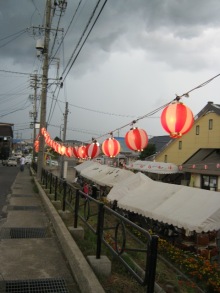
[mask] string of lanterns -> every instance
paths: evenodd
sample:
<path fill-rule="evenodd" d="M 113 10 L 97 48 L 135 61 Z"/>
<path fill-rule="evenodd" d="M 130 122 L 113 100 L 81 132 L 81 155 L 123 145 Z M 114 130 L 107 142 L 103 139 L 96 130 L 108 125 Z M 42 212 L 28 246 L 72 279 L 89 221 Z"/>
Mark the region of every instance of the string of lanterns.
<path fill-rule="evenodd" d="M 165 131 L 173 138 L 178 138 L 189 131 L 193 124 L 194 120 L 192 112 L 189 108 L 179 101 L 181 97 L 176 97 L 176 99 L 166 106 L 163 110 L 161 116 L 161 123 Z M 96 157 L 100 154 L 100 147 L 98 142 L 94 138 L 92 143 L 87 145 L 88 146 L 83 145 L 78 147 L 65 146 L 56 141 L 52 140 L 46 128 L 41 128 L 41 135 L 43 135 L 46 144 L 52 148 L 56 152 L 63 156 L 72 157 L 83 159 L 92 159 Z M 140 118 L 136 119 L 138 120 L 132 122 L 132 128 L 126 133 L 125 138 L 125 142 L 128 148 L 134 151 L 140 152 L 147 147 L 148 143 L 148 136 L 145 130 L 133 126 Z M 102 144 L 102 152 L 107 156 L 111 158 L 116 157 L 119 153 L 121 148 L 120 144 L 117 139 L 113 138 L 113 134 L 111 131 L 110 137 L 105 140 Z M 36 153 L 39 151 L 39 141 L 37 138 L 34 145 Z"/>

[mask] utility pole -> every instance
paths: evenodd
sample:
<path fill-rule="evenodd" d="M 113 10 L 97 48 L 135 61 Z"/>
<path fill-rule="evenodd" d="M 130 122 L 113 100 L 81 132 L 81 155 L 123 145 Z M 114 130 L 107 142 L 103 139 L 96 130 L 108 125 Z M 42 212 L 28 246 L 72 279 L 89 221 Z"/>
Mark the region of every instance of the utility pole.
<path fill-rule="evenodd" d="M 66 135 L 67 123 L 68 111 L 69 113 L 68 108 L 68 102 L 66 102 L 64 117 L 64 121 L 63 134 L 63 143 L 65 143 L 66 139 Z M 59 161 L 61 161 L 60 176 L 62 179 L 64 176 L 64 156 L 61 156 L 61 160 Z"/>
<path fill-rule="evenodd" d="M 42 81 L 41 102 L 40 124 L 40 131 L 42 128 L 46 128 L 46 116 L 47 94 L 48 77 L 49 61 L 49 41 L 50 37 L 51 21 L 51 0 L 47 0 L 46 7 L 46 13 L 44 29 L 45 30 L 44 43 L 43 53 L 44 55 L 43 72 Z M 44 159 L 44 137 L 40 134 L 39 141 L 39 146 L 38 161 L 37 176 L 40 180 L 42 171 Z"/>
<path fill-rule="evenodd" d="M 33 125 L 33 146 L 36 138 L 36 131 L 37 113 L 37 102 L 38 96 L 37 96 L 38 80 L 39 82 L 38 77 L 36 73 L 32 76 L 32 81 L 31 85 L 34 89 L 34 93 L 33 97 L 32 94 L 30 97 L 32 101 L 33 105 L 33 112 L 29 113 L 31 114 L 31 118 L 33 118 L 33 123 L 30 124 Z M 33 159 L 34 159 L 36 155 L 35 148 L 33 148 Z"/>

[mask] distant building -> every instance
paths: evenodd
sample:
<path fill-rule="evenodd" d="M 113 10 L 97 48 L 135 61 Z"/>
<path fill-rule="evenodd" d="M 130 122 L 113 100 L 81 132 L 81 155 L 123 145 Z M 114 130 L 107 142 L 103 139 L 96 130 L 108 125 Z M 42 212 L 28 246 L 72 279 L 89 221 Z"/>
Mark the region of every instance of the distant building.
<path fill-rule="evenodd" d="M 13 138 L 13 128 L 14 124 L 4 123 L 0 123 L 0 158 L 1 160 L 6 159 L 10 156 L 12 148 Z"/>
<path fill-rule="evenodd" d="M 169 142 L 173 140 L 169 135 L 164 135 L 162 136 L 156 136 L 149 139 L 148 144 L 154 144 L 156 148 L 156 153 L 160 152 Z"/>

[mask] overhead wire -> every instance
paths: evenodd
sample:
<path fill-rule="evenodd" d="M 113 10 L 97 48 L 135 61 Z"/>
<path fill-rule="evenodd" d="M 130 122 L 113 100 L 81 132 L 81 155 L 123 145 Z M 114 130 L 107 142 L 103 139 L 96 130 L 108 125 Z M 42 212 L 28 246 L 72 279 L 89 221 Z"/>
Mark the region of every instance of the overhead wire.
<path fill-rule="evenodd" d="M 69 30 L 72 23 L 75 18 L 76 15 L 82 2 L 82 0 L 80 0 L 76 9 L 71 20 L 67 29 L 57 49 L 53 57 L 51 57 L 51 59 L 50 64 L 55 57 L 61 45 L 63 44 L 63 62 L 64 60 L 64 39 L 66 35 Z M 50 110 L 48 117 L 48 124 L 51 121 L 53 114 L 55 110 L 55 108 L 59 94 L 60 90 L 60 85 L 58 88 L 58 85 L 54 91 L 53 96 L 54 97 L 57 89 L 58 89 L 58 93 L 56 98 L 57 99 L 53 98 L 51 99 L 53 100 L 51 105 Z M 63 63 L 64 65 L 64 62 Z"/>
<path fill-rule="evenodd" d="M 94 16 L 99 5 L 101 1 L 102 0 L 98 0 L 100 1 L 97 1 L 96 6 L 95 6 L 91 15 L 81 36 L 66 66 L 62 74 L 63 75 L 67 69 L 69 64 L 70 64 L 71 60 L 72 59 L 84 36 Z M 65 80 L 68 74 L 76 60 L 83 47 L 91 32 L 99 17 L 104 8 L 104 7 L 107 2 L 107 0 L 105 0 L 102 6 L 93 23 L 81 46 L 78 52 L 70 66 L 70 67 L 66 74 L 64 78 L 62 78 L 62 83 Z M 60 90 L 60 88 L 57 95 L 57 100 L 59 95 Z M 77 10 L 79 6 L 81 2 L 81 0 L 77 8 Z M 54 108 L 52 109 L 55 109 L 55 105 Z"/>
<path fill-rule="evenodd" d="M 82 0 L 80 0 L 76 9 L 74 13 L 67 29 L 61 40 L 61 41 L 55 52 L 54 56 L 51 56 L 52 61 L 55 57 L 60 48 L 60 47 L 62 44 L 64 40 L 64 39 L 66 36 L 72 24 L 73 20 L 74 20 L 77 13 L 82 2 Z"/>
<path fill-rule="evenodd" d="M 65 70 L 66 71 L 69 64 L 69 62 L 63 72 L 62 76 L 65 74 L 65 75 L 62 79 L 63 81 L 64 82 L 67 76 L 75 62 L 79 55 L 84 45 L 96 23 L 105 6 L 107 2 L 107 0 L 105 0 L 102 6 L 93 23 L 82 44 L 72 62 L 66 74 L 65 73 Z M 89 26 L 93 17 L 94 17 L 96 11 L 101 0 L 99 0 L 96 5 L 84 30 L 79 41 L 76 46 L 72 55 L 71 58 L 71 60 L 76 52 L 76 51 L 79 46 L 79 45 Z"/>
<path fill-rule="evenodd" d="M 4 47 L 18 38 L 25 33 L 26 33 L 27 29 L 25 29 L 21 31 L 20 32 L 17 36 L 5 43 L 1 45 L 0 44 L 0 48 Z M 10 36 L 6 37 L 5 38 L 9 38 L 9 37 Z M 1 42 L 4 38 L 2 39 L 0 40 Z"/>
<path fill-rule="evenodd" d="M 141 116 L 134 120 L 122 126 L 115 129 L 100 136 L 95 138 L 97 140 L 103 137 L 105 137 L 110 134 L 111 135 L 115 132 L 120 130 L 126 127 L 131 126 L 140 120 L 153 115 L 166 107 L 170 104 L 174 102 L 174 101 L 178 101 L 183 97 L 188 97 L 190 93 L 206 85 L 212 81 L 216 78 L 220 76 L 220 74 L 217 74 L 217 75 L 213 77 L 199 85 L 181 95 L 176 95 L 176 97 L 169 102 L 162 106 L 142 116 Z"/>

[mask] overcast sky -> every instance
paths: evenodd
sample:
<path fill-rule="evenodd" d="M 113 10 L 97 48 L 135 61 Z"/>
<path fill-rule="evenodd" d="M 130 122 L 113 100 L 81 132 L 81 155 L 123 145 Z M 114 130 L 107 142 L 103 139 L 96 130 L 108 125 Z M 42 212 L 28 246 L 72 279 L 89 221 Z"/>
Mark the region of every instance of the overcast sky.
<path fill-rule="evenodd" d="M 97 138 L 119 128 L 121 129 L 112 133 L 116 136 L 124 136 L 130 127 L 123 127 L 137 118 L 149 113 L 171 101 L 178 95 L 185 93 L 220 73 L 220 59 L 219 55 L 220 41 L 220 0 L 108 0 L 94 27 L 72 67 L 65 79 L 63 89 L 58 90 L 55 79 L 57 70 L 56 62 L 51 63 L 49 73 L 49 84 L 47 102 L 48 131 L 52 138 L 59 136 L 64 122 L 63 117 L 66 101 L 69 105 L 67 132 L 66 138 L 89 142 L 93 137 Z M 30 74 L 37 73 L 42 75 L 42 57 L 37 57 L 35 46 L 38 39 L 43 37 L 38 29 L 32 28 L 43 25 L 46 0 L 2 0 L 1 4 L 0 19 L 1 32 L 0 37 L 0 92 L 1 105 L 0 112 L 0 122 L 15 123 L 15 137 L 29 138 L 33 137 L 33 130 L 28 128 L 32 121 L 28 113 L 34 110 L 29 98 L 34 92 L 30 85 Z M 69 0 L 66 11 L 62 16 L 58 27 L 64 31 L 58 31 L 53 53 L 57 51 L 56 57 L 60 59 L 58 78 L 61 76 L 69 61 L 97 2 L 93 0 L 83 0 L 74 19 L 73 15 L 80 1 Z M 181 98 L 183 102 L 190 108 L 195 116 L 209 101 L 220 104 L 219 94 L 220 90 L 220 77 L 218 77 L 205 86 L 192 92 L 188 98 Z M 149 136 L 166 135 L 160 123 L 161 110 L 150 118 L 145 118 L 138 121 L 137 126 L 145 129 Z M 56 9 L 53 19 L 53 28 L 56 29 L 59 19 L 59 10 Z M 50 49 L 56 34 L 54 29 L 50 41 Z M 72 23 L 62 43 L 60 43 L 72 19 Z M 105 1 L 101 0 L 98 12 Z M 53 99 L 58 99 L 54 109 Z M 42 91 L 39 87 L 38 96 Z"/>

